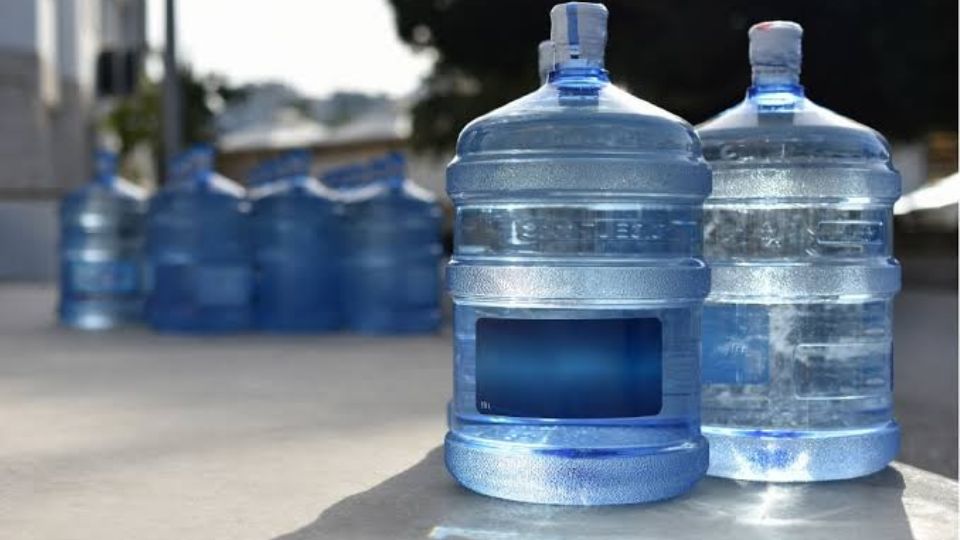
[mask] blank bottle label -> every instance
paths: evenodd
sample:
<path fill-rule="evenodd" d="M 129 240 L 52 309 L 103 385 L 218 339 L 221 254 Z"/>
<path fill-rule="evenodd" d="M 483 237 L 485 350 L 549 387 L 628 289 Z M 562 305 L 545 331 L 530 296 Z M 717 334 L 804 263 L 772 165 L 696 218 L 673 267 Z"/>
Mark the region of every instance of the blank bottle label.
<path fill-rule="evenodd" d="M 702 327 L 702 379 L 704 384 L 727 384 L 732 385 L 769 384 L 769 338 L 770 334 L 768 308 L 760 305 L 727 305 L 709 304 L 704 307 Z"/>
<path fill-rule="evenodd" d="M 481 414 L 520 417 L 574 419 L 640 417 L 658 415 L 662 407 L 662 322 L 654 318 L 612 319 L 506 319 L 484 318 L 477 321 L 476 378 L 476 407 Z"/>
<path fill-rule="evenodd" d="M 134 292 L 138 290 L 139 276 L 138 265 L 127 261 L 112 261 L 108 262 L 75 262 L 67 265 L 68 281 L 75 292 L 89 294 L 113 294 Z"/>
<path fill-rule="evenodd" d="M 211 306 L 241 306 L 249 303 L 252 292 L 252 273 L 248 268 L 229 266 L 206 266 L 196 268 L 196 295 L 198 303 Z"/>

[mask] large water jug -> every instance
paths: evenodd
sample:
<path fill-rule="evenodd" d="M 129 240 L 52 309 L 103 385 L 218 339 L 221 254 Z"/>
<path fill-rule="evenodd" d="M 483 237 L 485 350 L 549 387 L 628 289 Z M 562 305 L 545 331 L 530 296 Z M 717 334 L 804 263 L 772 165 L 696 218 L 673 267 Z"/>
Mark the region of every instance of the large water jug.
<path fill-rule="evenodd" d="M 773 481 L 831 480 L 865 475 L 883 468 L 898 452 L 899 430 L 892 417 L 892 300 L 900 285 L 900 270 L 892 255 L 892 206 L 900 193 L 900 177 L 892 166 L 888 145 L 878 133 L 809 101 L 799 83 L 802 29 L 793 22 L 761 22 L 749 30 L 753 82 L 744 101 L 699 127 L 705 155 L 714 170 L 714 191 L 705 208 L 705 251 L 713 270 L 713 288 L 704 310 L 703 424 L 712 449 L 709 474 L 742 479 Z"/>
<path fill-rule="evenodd" d="M 152 288 L 148 299 L 147 320 L 153 328 L 163 331 L 206 332 L 233 331 L 250 328 L 253 320 L 252 303 L 253 278 L 252 259 L 248 230 L 248 205 L 243 187 L 212 171 L 213 151 L 210 147 L 200 146 L 189 150 L 172 166 L 173 172 L 169 181 L 151 200 L 148 219 L 147 244 Z"/>
<path fill-rule="evenodd" d="M 92 182 L 67 195 L 60 204 L 60 287 L 59 318 L 64 325 L 85 329 L 103 329 L 141 321 L 144 293 L 143 250 L 144 220 L 146 195 L 143 190 L 119 177 L 116 171 L 117 157 L 113 152 L 99 151 L 95 155 L 95 173 Z"/>
<path fill-rule="evenodd" d="M 708 453 L 699 422 L 700 314 L 709 286 L 709 271 L 701 258 L 703 201 L 710 191 L 710 174 L 690 124 L 613 86 L 603 66 L 608 10 L 601 4 L 573 2 L 555 6 L 551 13 L 555 63 L 547 85 L 470 123 L 460 135 L 455 158 L 448 168 L 447 188 L 456 210 L 454 253 L 447 275 L 454 302 L 454 388 L 445 447 L 446 467 L 462 484 L 480 493 L 522 501 L 581 505 L 635 503 L 673 497 L 689 489 L 705 474 Z"/>
<path fill-rule="evenodd" d="M 276 162 L 262 167 L 258 186 L 251 190 L 253 239 L 257 277 L 255 291 L 255 320 L 258 327 L 270 331 L 318 331 L 338 328 L 341 323 L 339 272 L 338 267 L 341 261 L 338 204 L 335 193 L 310 175 L 311 155 L 306 151 L 294 151 L 281 156 Z M 269 170 L 273 171 L 270 178 L 260 178 Z"/>
<path fill-rule="evenodd" d="M 371 162 L 368 181 L 345 195 L 344 242 L 345 261 L 343 307 L 348 327 L 358 332 L 380 334 L 432 332 L 438 328 L 440 320 L 440 225 L 441 213 L 435 195 L 407 178 L 405 158 L 399 153 L 392 153 Z"/>

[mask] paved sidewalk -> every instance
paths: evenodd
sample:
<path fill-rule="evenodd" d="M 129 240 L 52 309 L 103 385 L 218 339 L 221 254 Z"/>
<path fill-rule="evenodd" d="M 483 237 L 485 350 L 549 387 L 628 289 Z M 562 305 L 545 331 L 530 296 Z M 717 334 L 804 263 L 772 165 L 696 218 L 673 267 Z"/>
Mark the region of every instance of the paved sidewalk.
<path fill-rule="evenodd" d="M 668 531 L 692 535 L 709 532 L 745 539 L 778 531 L 774 536 L 813 538 L 832 530 L 830 538 L 940 538 L 956 536 L 956 482 L 903 465 L 864 480 L 812 488 L 769 486 L 706 479 L 692 495 L 675 502 L 628 509 L 571 509 L 507 503 L 473 495 L 457 487 L 442 470 L 438 451 L 444 432 L 444 407 L 450 392 L 450 335 L 402 339 L 371 339 L 345 335 L 295 338 L 263 336 L 200 338 L 158 336 L 142 330 L 92 334 L 55 329 L 52 319 L 53 289 L 2 285 L 0 303 L 0 538 L 15 540 L 156 540 L 266 539 L 285 535 L 298 540 L 321 538 L 556 538 L 577 530 L 596 538 L 619 538 L 628 533 L 651 538 Z M 920 389 L 900 414 L 911 447 L 922 455 L 930 445 L 921 438 L 937 431 L 953 437 L 952 467 L 956 468 L 956 365 L 928 370 L 939 361 L 931 354 L 904 362 L 903 347 L 932 347 L 943 354 L 957 354 L 931 337 L 898 334 L 898 401 L 911 389 Z M 929 298 L 917 297 L 906 308 L 944 320 L 948 310 Z M 906 317 L 908 332 L 931 332 L 950 321 Z M 928 459 L 936 467 L 952 459 L 938 454 Z"/>

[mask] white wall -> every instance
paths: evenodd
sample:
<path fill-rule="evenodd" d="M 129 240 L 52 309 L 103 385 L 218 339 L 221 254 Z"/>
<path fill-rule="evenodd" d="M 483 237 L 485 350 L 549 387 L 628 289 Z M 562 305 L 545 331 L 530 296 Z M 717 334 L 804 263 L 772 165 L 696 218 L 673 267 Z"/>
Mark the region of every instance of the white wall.
<path fill-rule="evenodd" d="M 0 48 L 9 48 L 27 52 L 36 51 L 38 38 L 37 32 L 38 26 L 38 12 L 36 0 L 0 0 Z"/>
<path fill-rule="evenodd" d="M 60 73 L 67 80 L 76 82 L 82 88 L 92 90 L 94 77 L 96 56 L 99 48 L 99 0 L 59 0 L 58 13 L 58 52 L 60 63 Z"/>
<path fill-rule="evenodd" d="M 0 201 L 0 246 L 6 256 L 0 257 L 0 281 L 51 281 L 56 278 L 58 261 L 57 248 L 58 241 L 57 202 L 52 200 L 33 200 L 31 201 Z"/>
<path fill-rule="evenodd" d="M 58 0 L 37 0 L 37 51 L 40 62 L 40 76 L 39 89 L 40 97 L 47 106 L 56 106 L 60 100 L 60 81 L 58 52 Z"/>

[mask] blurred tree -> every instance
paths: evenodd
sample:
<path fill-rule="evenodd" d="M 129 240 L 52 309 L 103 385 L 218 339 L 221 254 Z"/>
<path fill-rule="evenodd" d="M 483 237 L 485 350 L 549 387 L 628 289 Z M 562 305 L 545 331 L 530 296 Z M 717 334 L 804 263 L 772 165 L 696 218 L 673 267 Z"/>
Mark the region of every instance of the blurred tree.
<path fill-rule="evenodd" d="M 140 144 L 147 144 L 158 161 L 162 157 L 161 114 L 161 91 L 159 83 L 143 77 L 134 93 L 117 101 L 106 118 L 104 127 L 117 135 L 120 141 L 120 153 L 123 157 Z M 185 145 L 214 142 L 213 117 L 224 102 L 244 98 L 243 89 L 230 87 L 223 79 L 214 75 L 199 77 L 187 66 L 181 66 L 180 78 L 183 95 L 184 120 L 183 124 L 183 140 Z M 165 164 L 159 163 L 158 171 L 165 171 Z"/>
<path fill-rule="evenodd" d="M 746 29 L 755 22 L 774 19 L 794 20 L 805 26 L 803 82 L 813 100 L 872 126 L 893 138 L 909 138 L 936 129 L 957 130 L 957 0 L 878 0 L 870 2 L 850 0 L 808 0 L 801 2 L 730 0 L 722 2 L 687 0 L 606 0 L 610 16 L 607 65 L 616 84 L 697 124 L 741 99 L 749 81 Z M 537 83 L 536 45 L 549 34 L 548 11 L 556 1 L 538 0 L 495 2 L 480 0 L 390 0 L 395 8 L 397 29 L 402 39 L 418 48 L 434 48 L 440 57 L 414 110 L 414 143 L 421 148 L 451 148 L 460 129 L 473 118 L 532 90 Z"/>
<path fill-rule="evenodd" d="M 373 95 L 354 92 L 335 92 L 324 100 L 312 100 L 314 104 L 323 103 L 322 110 L 316 115 L 318 120 L 329 126 L 338 126 L 346 124 L 352 120 L 377 107 L 381 107 L 389 104 L 389 99 L 384 95 Z"/>

